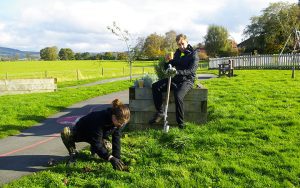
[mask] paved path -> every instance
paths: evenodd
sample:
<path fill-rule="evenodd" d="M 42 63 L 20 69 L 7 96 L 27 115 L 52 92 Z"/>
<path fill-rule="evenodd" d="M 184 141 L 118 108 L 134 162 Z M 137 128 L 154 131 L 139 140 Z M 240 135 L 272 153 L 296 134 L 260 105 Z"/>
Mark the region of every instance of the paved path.
<path fill-rule="evenodd" d="M 62 143 L 59 132 L 65 127 L 56 121 L 64 117 L 85 115 L 91 111 L 106 109 L 110 104 L 113 99 L 118 98 L 122 100 L 125 104 L 129 103 L 128 90 L 123 91 L 93 98 L 73 105 L 61 112 L 49 117 L 43 122 L 24 131 L 20 134 L 15 136 L 11 136 L 4 139 L 0 139 L 0 185 L 11 181 L 25 175 L 47 168 L 48 164 L 47 163 L 51 158 L 58 161 L 63 160 L 67 155 L 67 151 Z M 198 75 L 201 80 L 211 78 L 214 76 L 212 75 Z M 78 147 L 79 149 L 87 145 L 83 143 Z"/>
<path fill-rule="evenodd" d="M 129 80 L 130 78 L 130 76 L 126 76 L 128 77 L 123 77 L 115 78 L 107 79 L 94 82 L 86 84 L 79 85 L 67 87 L 67 88 L 71 88 L 86 87 L 91 86 L 98 85 L 106 83 L 118 81 L 125 80 Z M 142 77 L 142 75 L 133 75 L 132 78 L 133 79 L 140 77 Z"/>
<path fill-rule="evenodd" d="M 131 78 L 128 76 L 126 77 L 114 78 L 102 80 L 86 84 L 85 84 L 74 86 L 66 87 L 68 88 L 72 88 L 85 87 L 97 85 L 106 83 L 118 81 L 123 80 L 128 80 Z M 198 74 L 197 76 L 199 80 L 203 80 L 217 77 L 217 75 L 211 74 Z M 143 76 L 141 75 L 133 75 L 132 78 L 133 79 L 138 78 Z"/>

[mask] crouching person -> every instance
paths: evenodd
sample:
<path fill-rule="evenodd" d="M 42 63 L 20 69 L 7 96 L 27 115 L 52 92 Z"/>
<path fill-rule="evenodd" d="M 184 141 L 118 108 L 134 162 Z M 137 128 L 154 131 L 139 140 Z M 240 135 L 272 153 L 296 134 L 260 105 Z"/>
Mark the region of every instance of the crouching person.
<path fill-rule="evenodd" d="M 124 164 L 121 160 L 121 131 L 124 126 L 129 122 L 130 116 L 130 112 L 128 107 L 122 103 L 119 99 L 115 99 L 112 103 L 112 108 L 108 108 L 105 110 L 92 112 L 83 117 L 82 116 L 73 128 L 65 127 L 61 134 L 61 138 L 69 153 L 70 157 L 70 162 L 75 161 L 75 156 L 77 152 L 75 144 L 77 142 L 86 142 L 90 144 L 92 154 L 94 153 L 105 160 L 109 161 L 112 165 L 114 169 L 119 170 L 125 170 L 126 166 Z M 109 135 L 112 135 L 112 152 L 110 155 L 108 147 L 111 145 L 107 141 Z"/>

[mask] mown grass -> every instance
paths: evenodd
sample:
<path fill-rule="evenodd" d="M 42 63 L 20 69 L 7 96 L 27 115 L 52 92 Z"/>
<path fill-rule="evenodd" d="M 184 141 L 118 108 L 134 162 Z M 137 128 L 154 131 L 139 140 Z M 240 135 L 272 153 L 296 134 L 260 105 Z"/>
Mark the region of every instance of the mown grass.
<path fill-rule="evenodd" d="M 62 162 L 47 170 L 28 176 L 4 186 L 5 187 L 132 187 L 274 187 L 300 187 L 300 108 L 300 80 L 297 76 L 300 72 L 296 70 L 296 78 L 291 80 L 291 71 L 262 70 L 256 71 L 236 70 L 235 77 L 229 78 L 225 77 L 203 81 L 204 85 L 209 89 L 208 106 L 209 115 L 207 124 L 201 126 L 189 123 L 186 129 L 171 128 L 169 133 L 165 134 L 160 130 L 155 130 L 128 132 L 123 135 L 122 144 L 123 160 L 130 165 L 130 173 L 114 171 L 109 163 L 97 158 L 91 158 L 88 150 L 83 150 L 80 154 L 77 165 L 68 168 Z"/>
<path fill-rule="evenodd" d="M 45 119 L 49 116 L 60 111 L 69 106 L 75 103 L 94 97 L 99 96 L 118 91 L 127 89 L 134 84 L 129 81 L 117 81 L 119 82 L 109 83 L 89 87 L 75 88 L 64 88 L 60 89 L 56 92 L 48 93 L 38 93 L 32 94 L 14 95 L 0 96 L 0 139 L 10 135 L 14 135 L 27 128 Z"/>
<path fill-rule="evenodd" d="M 25 78 L 41 78 L 50 77 L 57 78 L 58 82 L 72 81 L 92 79 L 101 79 L 124 76 L 128 76 L 130 72 L 129 66 L 128 62 L 124 61 L 102 60 L 77 60 L 75 61 L 27 61 L 5 62 L 0 62 L 0 79 L 4 79 L 6 78 L 10 79 Z M 133 63 L 132 74 L 154 73 L 153 67 L 154 61 L 138 61 Z"/>

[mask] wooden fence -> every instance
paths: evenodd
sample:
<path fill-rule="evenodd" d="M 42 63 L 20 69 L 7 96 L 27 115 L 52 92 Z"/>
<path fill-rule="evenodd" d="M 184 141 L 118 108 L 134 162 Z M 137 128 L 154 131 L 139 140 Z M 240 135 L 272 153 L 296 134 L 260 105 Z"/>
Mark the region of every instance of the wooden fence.
<path fill-rule="evenodd" d="M 217 69 L 219 64 L 226 62 L 230 60 L 234 63 L 233 64 L 234 69 L 291 69 L 294 65 L 296 69 L 300 69 L 300 53 L 295 53 L 297 54 L 286 54 L 278 55 L 280 54 L 268 55 L 254 55 L 240 56 L 232 57 L 214 58 L 210 58 L 209 61 L 209 69 Z"/>

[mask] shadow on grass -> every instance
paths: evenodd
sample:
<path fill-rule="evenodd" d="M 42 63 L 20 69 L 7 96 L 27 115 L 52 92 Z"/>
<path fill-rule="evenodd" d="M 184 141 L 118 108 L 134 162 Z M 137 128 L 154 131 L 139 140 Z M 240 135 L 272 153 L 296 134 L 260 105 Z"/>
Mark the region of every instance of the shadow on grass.
<path fill-rule="evenodd" d="M 30 121 L 31 119 L 31 121 L 40 122 L 46 119 L 46 117 L 45 116 L 31 115 L 23 115 L 21 116 L 17 119 L 24 121 L 28 121 L 26 120 Z"/>
<path fill-rule="evenodd" d="M 56 111 L 62 111 L 67 108 L 63 106 L 57 106 L 47 105 L 46 107 L 50 109 L 52 109 Z"/>

